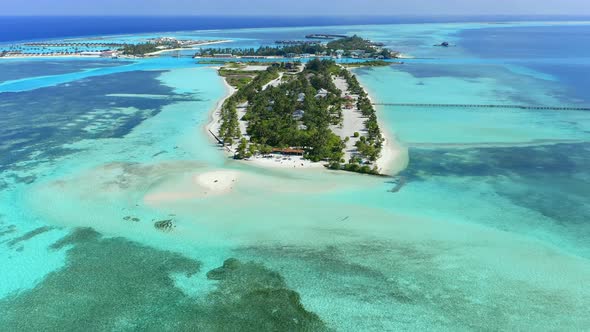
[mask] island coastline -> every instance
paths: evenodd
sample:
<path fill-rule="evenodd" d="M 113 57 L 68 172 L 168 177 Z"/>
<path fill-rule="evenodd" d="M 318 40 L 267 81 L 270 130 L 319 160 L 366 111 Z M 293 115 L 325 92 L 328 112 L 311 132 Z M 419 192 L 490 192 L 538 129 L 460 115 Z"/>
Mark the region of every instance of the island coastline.
<path fill-rule="evenodd" d="M 62 52 L 48 53 L 29 53 L 15 54 L 9 53 L 6 55 L 0 55 L 0 59 L 38 59 L 61 58 L 108 58 L 131 59 L 147 57 L 155 57 L 170 52 L 195 50 L 203 46 L 213 45 L 233 42 L 233 40 L 215 40 L 213 41 L 208 41 L 191 44 L 186 47 L 181 47 L 159 50 L 154 52 L 146 53 L 141 56 L 119 54 L 120 50 L 112 49 L 105 51 L 82 52 L 66 54 Z"/>
<path fill-rule="evenodd" d="M 382 130 L 382 135 L 383 139 L 382 148 L 379 158 L 374 163 L 379 171 L 380 175 L 393 176 L 402 171 L 408 166 L 408 150 L 399 142 L 395 138 L 388 130 Z M 324 161 L 314 162 L 301 156 L 286 156 L 288 157 L 279 156 L 271 157 L 269 156 L 256 155 L 242 160 L 236 160 L 239 162 L 258 167 L 280 169 L 320 169 L 325 170 L 327 163 Z M 238 91 L 238 89 L 229 84 L 226 78 L 219 74 L 225 89 L 224 97 L 219 100 L 209 114 L 209 121 L 204 128 L 207 135 L 212 143 L 219 144 L 220 140 L 217 134 L 221 125 L 221 111 L 225 101 Z M 234 157 L 236 151 L 233 146 L 224 146 L 219 149 L 229 158 Z M 354 124 L 356 131 L 360 131 L 364 130 L 364 122 L 356 120 Z M 378 116 L 378 123 L 381 128 L 387 128 L 382 120 Z M 221 66 L 210 67 L 218 71 L 224 67 Z M 354 72 L 350 68 L 342 67 L 344 68 L 354 75 Z M 370 94 L 368 98 L 373 102 Z M 365 87 L 361 85 L 364 90 L 367 91 Z"/>

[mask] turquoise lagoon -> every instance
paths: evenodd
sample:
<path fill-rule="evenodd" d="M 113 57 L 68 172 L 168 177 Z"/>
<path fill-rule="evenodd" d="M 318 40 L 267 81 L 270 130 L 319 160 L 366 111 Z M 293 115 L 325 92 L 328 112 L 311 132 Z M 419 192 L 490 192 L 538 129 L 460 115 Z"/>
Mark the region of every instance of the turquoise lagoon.
<path fill-rule="evenodd" d="M 214 69 L 189 59 L 162 58 L 139 61 L 85 60 L 11 60 L 0 63 L 0 138 L 0 313 L 0 330 L 64 330 L 77 326 L 98 330 L 454 330 L 584 330 L 590 327 L 588 315 L 590 271 L 590 203 L 590 113 L 582 111 L 400 107 L 382 106 L 378 110 L 384 129 L 409 150 L 409 166 L 395 177 L 386 179 L 320 170 L 268 170 L 226 159 L 203 130 L 214 107 L 226 92 Z M 580 31 L 590 31 L 585 23 L 526 23 L 497 25 L 477 24 L 435 24 L 376 26 L 321 27 L 321 32 L 356 33 L 378 40 L 417 57 L 390 67 L 355 70 L 376 101 L 384 103 L 458 103 L 475 104 L 590 105 L 583 86 L 590 59 L 576 39 Z M 250 47 L 315 32 L 320 28 L 305 28 L 202 31 L 171 34 L 190 38 L 231 39 L 233 47 Z M 499 50 L 492 37 L 525 39 L 538 32 L 562 34 L 555 42 L 568 44 L 567 52 L 531 57 L 552 43 Z M 231 191 L 221 195 L 197 195 L 192 188 L 193 176 L 217 171 L 230 172 L 236 179 Z M 154 220 L 174 219 L 176 227 L 169 234 L 154 229 Z M 446 49 L 431 46 L 447 39 L 458 46 Z M 406 183 L 398 193 L 388 192 L 399 180 Z M 149 198 L 171 193 L 175 199 L 154 201 Z M 106 38 L 148 38 L 144 35 Z M 479 38 L 489 44 L 477 46 Z"/>

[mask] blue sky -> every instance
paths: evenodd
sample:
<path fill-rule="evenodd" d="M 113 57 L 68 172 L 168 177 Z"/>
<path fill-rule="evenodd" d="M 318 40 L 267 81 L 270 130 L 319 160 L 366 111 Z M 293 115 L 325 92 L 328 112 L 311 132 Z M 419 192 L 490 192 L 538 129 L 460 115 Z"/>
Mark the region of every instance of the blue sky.
<path fill-rule="evenodd" d="M 88 0 L 1 0 L 2 15 L 212 15 L 216 14 L 235 15 L 307 15 L 311 16 L 358 15 L 487 15 L 499 14 L 518 15 L 590 15 L 590 0 L 413 0 L 407 1 L 389 0 L 256 0 Z"/>

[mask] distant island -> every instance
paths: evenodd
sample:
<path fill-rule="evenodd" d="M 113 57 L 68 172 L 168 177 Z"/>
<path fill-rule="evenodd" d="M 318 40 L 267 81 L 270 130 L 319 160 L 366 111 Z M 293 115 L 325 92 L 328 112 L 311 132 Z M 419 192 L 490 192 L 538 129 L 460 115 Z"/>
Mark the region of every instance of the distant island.
<path fill-rule="evenodd" d="M 319 56 L 344 57 L 364 59 L 392 59 L 400 57 L 400 53 L 386 48 L 380 43 L 376 43 L 356 35 L 349 37 L 345 37 L 333 40 L 325 44 L 320 42 L 298 41 L 277 41 L 284 46 L 280 47 L 262 46 L 256 49 L 213 48 L 202 49 L 194 55 L 197 58 L 203 57 L 208 58 L 230 58 L 234 57 L 239 58 L 276 57 L 296 58 L 301 57 Z"/>
<path fill-rule="evenodd" d="M 447 41 L 443 42 L 439 44 L 434 45 L 434 46 L 441 47 L 448 47 L 452 46 L 448 43 L 450 42 L 445 42 Z"/>
<path fill-rule="evenodd" d="M 314 40 L 281 40 L 275 42 L 280 46 L 262 46 L 256 49 L 220 48 L 201 47 L 209 45 L 230 42 L 229 40 L 201 40 L 179 39 L 172 37 L 161 37 L 146 39 L 138 42 L 66 41 L 33 42 L 7 46 L 0 51 L 0 58 L 49 57 L 91 57 L 114 58 L 139 58 L 157 56 L 163 53 L 201 48 L 193 57 L 198 58 L 236 58 L 247 59 L 324 57 L 372 60 L 387 60 L 403 57 L 400 53 L 386 48 L 383 43 L 374 42 L 355 35 L 350 37 L 339 35 L 331 35 L 317 34 L 305 36 L 309 39 L 330 40 L 326 43 Z"/>
<path fill-rule="evenodd" d="M 336 170 L 343 170 L 376 175 L 381 174 L 377 161 L 382 154 L 385 141 L 378 124 L 376 112 L 366 92 L 352 73 L 332 60 L 313 59 L 304 65 L 297 63 L 283 63 L 250 65 L 231 63 L 219 69 L 219 73 L 231 86 L 231 95 L 222 102 L 215 113 L 209 131 L 224 148 L 236 159 L 247 159 L 269 166 L 283 164 L 292 168 L 320 165 Z"/>
<path fill-rule="evenodd" d="M 10 58 L 21 57 L 91 57 L 114 58 L 122 57 L 127 58 L 138 58 L 158 55 L 165 52 L 180 50 L 187 50 L 202 46 L 227 42 L 227 40 L 183 40 L 172 37 L 149 38 L 145 42 L 131 43 L 93 42 L 56 41 L 48 42 L 33 42 L 20 45 L 14 45 L 0 52 L 0 57 Z"/>

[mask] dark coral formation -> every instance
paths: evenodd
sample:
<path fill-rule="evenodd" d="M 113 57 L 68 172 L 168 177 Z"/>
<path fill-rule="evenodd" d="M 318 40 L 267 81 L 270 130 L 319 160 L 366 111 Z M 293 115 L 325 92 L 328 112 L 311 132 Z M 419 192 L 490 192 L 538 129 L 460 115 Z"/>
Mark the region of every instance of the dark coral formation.
<path fill-rule="evenodd" d="M 44 226 L 35 229 L 22 235 L 22 236 L 15 238 L 8 242 L 8 246 L 13 247 L 20 243 L 31 239 L 34 237 L 49 231 L 53 230 L 55 228 L 48 226 Z"/>
<path fill-rule="evenodd" d="M 208 273 L 209 279 L 217 280 L 217 288 L 208 294 L 200 294 L 196 297 L 191 297 L 178 288 L 173 276 L 182 275 L 194 278 L 205 278 L 196 274 L 200 269 L 199 262 L 176 253 L 154 249 L 120 238 L 104 238 L 92 229 L 80 229 L 51 246 L 55 250 L 67 249 L 67 264 L 63 269 L 51 273 L 33 289 L 14 294 L 10 297 L 0 300 L 0 329 L 8 331 L 60 331 L 71 330 L 110 331 L 322 331 L 327 329 L 317 315 L 305 310 L 297 293 L 289 289 L 280 275 L 257 263 L 243 263 L 230 258 L 223 266 Z"/>
<path fill-rule="evenodd" d="M 323 331 L 328 329 L 317 315 L 306 310 L 301 303 L 299 294 L 288 288 L 283 278 L 277 273 L 270 270 L 259 264 L 251 262 L 244 263 L 232 258 L 225 261 L 223 266 L 212 270 L 207 273 L 207 278 L 220 281 L 217 290 L 209 294 L 209 299 L 213 305 L 211 314 L 220 319 L 226 318 L 228 330 L 265 331 Z"/>
<path fill-rule="evenodd" d="M 128 216 L 127 216 L 122 219 L 125 221 L 136 222 L 140 222 L 140 219 L 136 217 Z"/>
<path fill-rule="evenodd" d="M 16 232 L 16 227 L 15 225 L 11 225 L 7 227 L 5 227 L 0 229 L 0 237 Z"/>
<path fill-rule="evenodd" d="M 173 230 L 176 227 L 174 223 L 173 219 L 168 219 L 166 220 L 157 221 L 154 223 L 154 227 L 158 230 L 165 232 L 169 232 Z"/>

